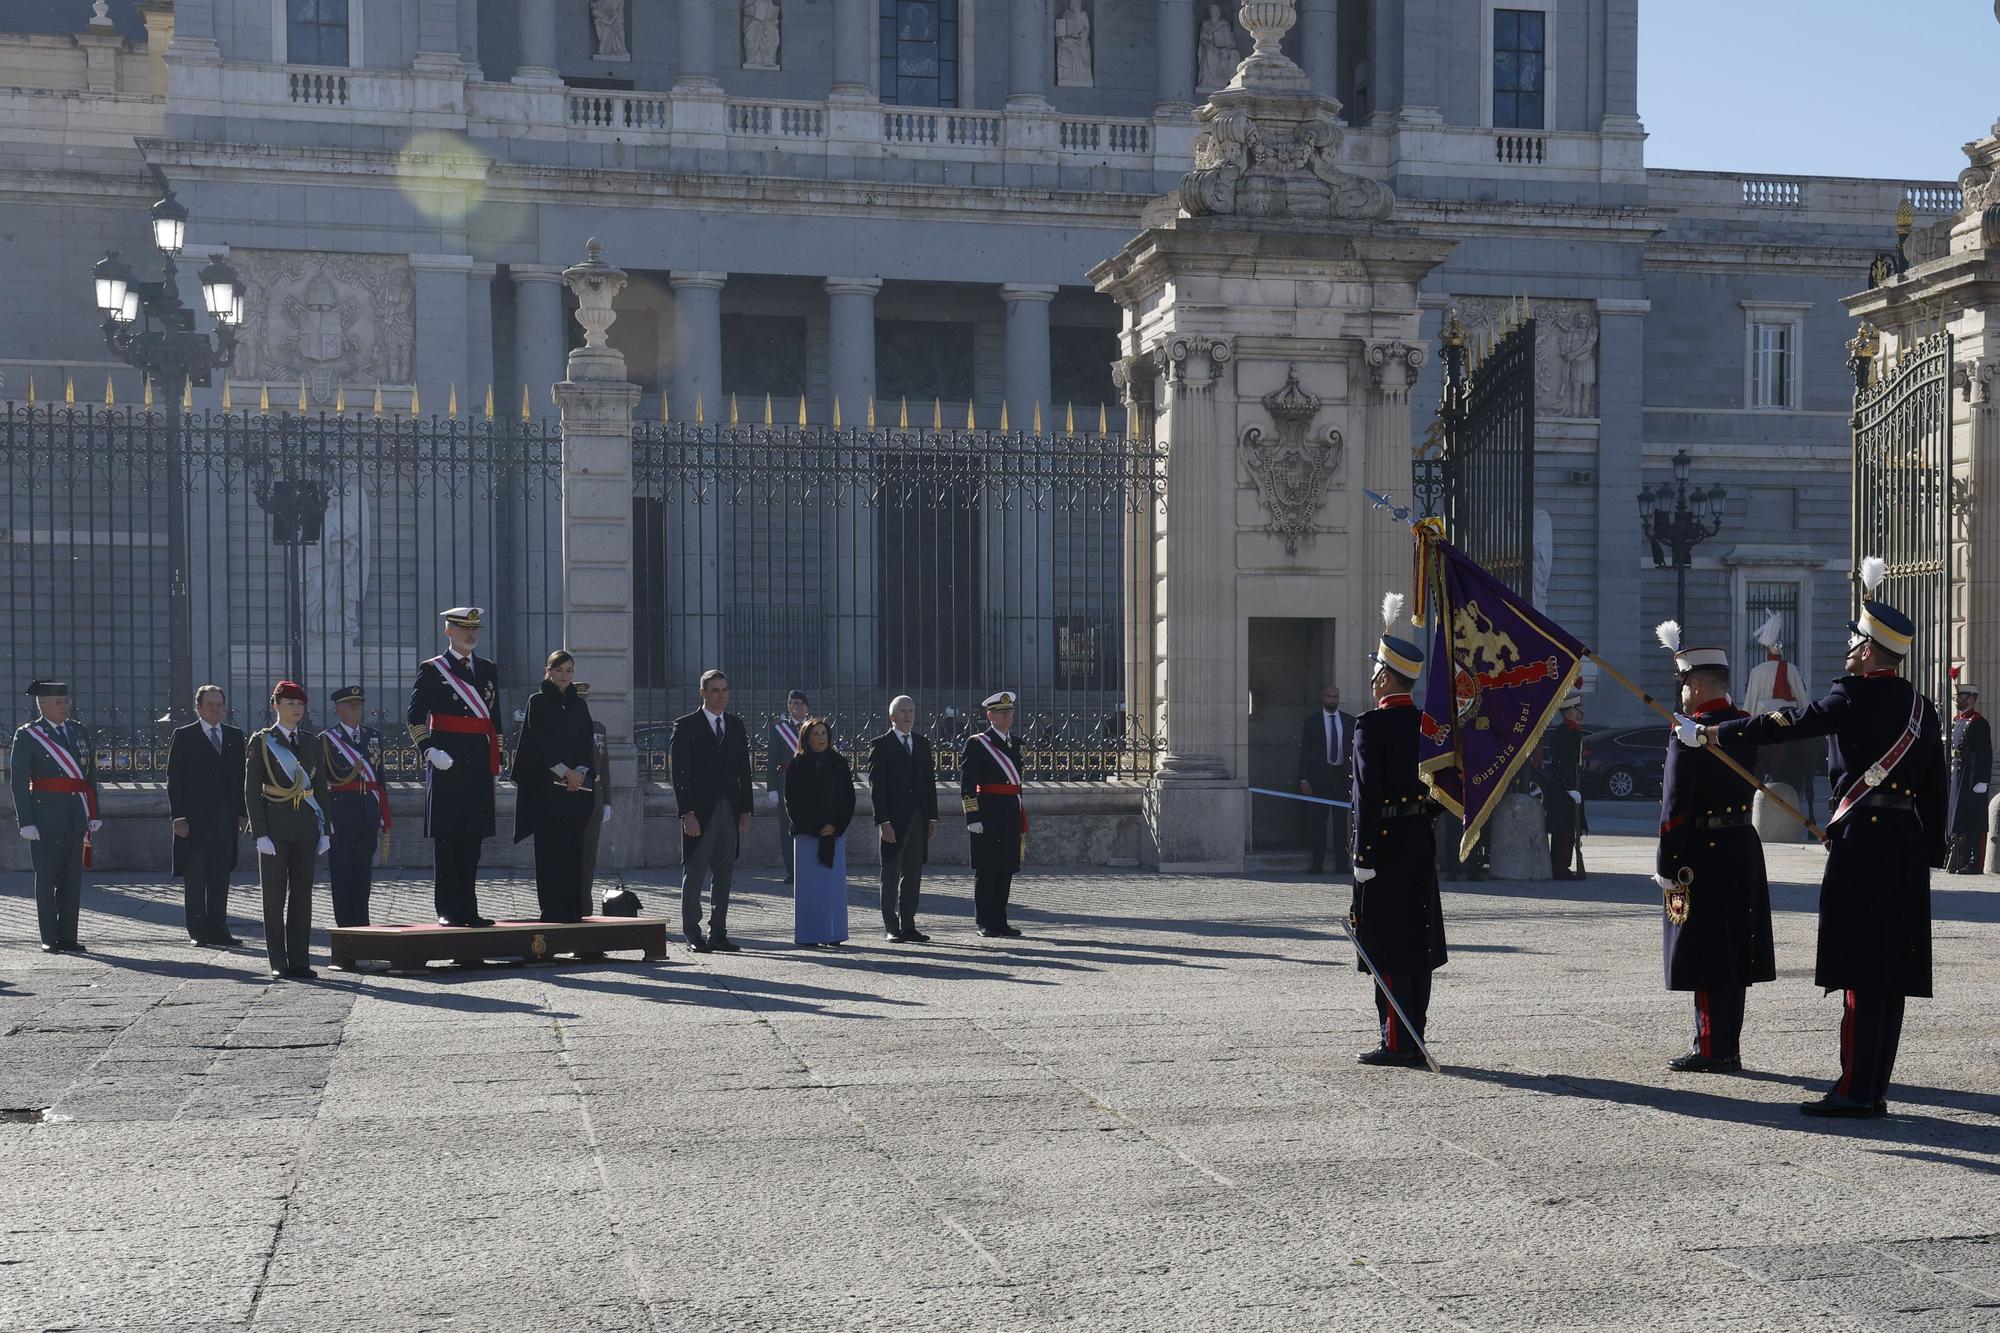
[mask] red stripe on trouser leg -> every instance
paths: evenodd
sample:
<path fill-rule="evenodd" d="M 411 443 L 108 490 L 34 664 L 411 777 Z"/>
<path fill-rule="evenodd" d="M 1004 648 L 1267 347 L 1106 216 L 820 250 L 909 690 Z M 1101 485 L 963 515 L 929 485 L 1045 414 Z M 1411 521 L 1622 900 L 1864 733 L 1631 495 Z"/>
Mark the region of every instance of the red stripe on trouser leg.
<path fill-rule="evenodd" d="M 1399 1028 L 1393 1005 L 1385 1004 L 1383 1046 L 1385 1050 L 1395 1051 L 1400 1049 Z M 1393 993 L 1393 983 L 1391 978 L 1383 974 L 1380 978 L 1385 997 Z"/>
<path fill-rule="evenodd" d="M 1854 1046 L 1856 1019 L 1857 993 L 1848 989 L 1844 994 L 1844 1011 L 1840 1034 L 1841 1077 L 1835 1085 L 1834 1092 L 1843 1097 L 1851 1097 L 1854 1069 Z"/>
<path fill-rule="evenodd" d="M 1713 1024 L 1707 991 L 1696 991 L 1695 998 L 1697 1017 L 1696 1052 L 1704 1057 L 1713 1057 Z"/>

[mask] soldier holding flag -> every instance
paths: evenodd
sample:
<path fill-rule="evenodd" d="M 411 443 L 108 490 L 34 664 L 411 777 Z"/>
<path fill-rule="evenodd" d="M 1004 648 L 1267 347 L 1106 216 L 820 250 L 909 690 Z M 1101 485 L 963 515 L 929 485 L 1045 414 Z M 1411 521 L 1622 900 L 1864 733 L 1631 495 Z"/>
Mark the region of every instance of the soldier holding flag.
<path fill-rule="evenodd" d="M 77 937 L 83 870 L 89 867 L 89 838 L 100 826 L 92 752 L 86 730 L 69 720 L 69 687 L 61 681 L 34 680 L 25 692 L 34 699 L 39 717 L 16 731 L 10 755 L 10 781 L 20 836 L 31 843 L 38 925 L 44 952 L 85 951 Z"/>
<path fill-rule="evenodd" d="M 1723 749 L 1747 769 L 1755 758 L 1755 746 L 1740 737 L 1717 743 L 1717 750 L 1686 745 L 1677 737 L 1669 739 L 1663 779 L 1659 841 L 1654 879 L 1665 895 L 1663 954 L 1667 989 L 1694 993 L 1695 1031 L 1691 1050 L 1668 1063 L 1675 1072 L 1733 1073 L 1741 1069 L 1740 1042 L 1748 986 L 1776 979 L 1770 903 L 1762 843 L 1751 821 L 1754 786 L 1715 756 Z M 1682 713 L 1705 727 L 1747 717 L 1730 703 L 1728 654 L 1720 648 L 1682 648 L 1680 625 L 1670 620 L 1657 627 L 1660 644 L 1673 654 Z"/>
<path fill-rule="evenodd" d="M 1910 617 L 1887 603 L 1864 599 L 1860 616 L 1852 622 L 1846 674 L 1796 718 L 1782 711 L 1717 724 L 1682 718 L 1675 732 L 1684 746 L 1742 739 L 1756 745 L 1827 736 L 1834 810 L 1828 821 L 1828 859 L 1822 885 L 1815 982 L 1844 994 L 1839 1076 L 1824 1098 L 1800 1106 L 1807 1115 L 1865 1119 L 1881 1115 L 1898 1048 L 1906 997 L 1932 995 L 1929 871 L 1945 858 L 1947 768 L 1937 709 L 1899 672 L 1917 631 Z M 1887 572 L 1883 562 L 1874 556 L 1862 561 L 1861 583 L 1873 595 Z"/>

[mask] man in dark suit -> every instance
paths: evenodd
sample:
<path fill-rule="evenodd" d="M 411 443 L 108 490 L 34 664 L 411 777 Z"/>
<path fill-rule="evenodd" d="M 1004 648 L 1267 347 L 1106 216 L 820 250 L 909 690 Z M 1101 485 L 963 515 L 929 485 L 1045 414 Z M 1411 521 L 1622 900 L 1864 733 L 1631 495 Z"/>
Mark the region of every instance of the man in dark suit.
<path fill-rule="evenodd" d="M 190 944 L 200 947 L 233 946 L 242 942 L 228 930 L 227 913 L 230 876 L 237 866 L 239 834 L 248 826 L 243 787 L 245 732 L 224 722 L 227 706 L 224 690 L 210 683 L 196 691 L 197 721 L 174 730 L 168 758 L 167 791 L 172 822 L 174 873 L 183 877 L 185 918 Z"/>
<path fill-rule="evenodd" d="M 682 913 L 685 939 L 693 952 L 740 951 L 727 932 L 728 897 L 741 837 L 747 833 L 753 801 L 747 732 L 740 718 L 727 712 L 730 685 L 721 670 L 707 670 L 700 679 L 702 707 L 675 720 L 670 747 L 671 780 L 682 822 Z M 705 936 L 701 927 L 701 901 L 703 888 L 712 884 L 710 931 Z"/>
<path fill-rule="evenodd" d="M 767 803 L 773 807 L 786 883 L 793 883 L 793 832 L 783 799 L 785 774 L 792 758 L 798 753 L 800 729 L 811 714 L 809 699 L 803 690 L 794 689 L 788 694 L 786 715 L 773 722 L 768 738 L 767 753 Z"/>
<path fill-rule="evenodd" d="M 327 813 L 332 830 L 328 864 L 334 922 L 337 927 L 370 926 L 372 875 L 379 843 L 386 843 L 391 821 L 386 789 L 380 775 L 380 733 L 364 724 L 365 696 L 361 686 L 348 685 L 332 693 L 337 721 L 322 733 L 329 792 Z"/>
<path fill-rule="evenodd" d="M 1297 780 L 1301 795 L 1330 800 L 1346 800 L 1350 785 L 1355 718 L 1339 710 L 1340 692 L 1336 685 L 1326 684 L 1322 691 L 1322 707 L 1304 720 L 1298 751 Z M 1331 823 L 1336 873 L 1348 870 L 1348 810 L 1339 807 L 1305 803 L 1310 858 L 1309 873 L 1324 873 Z"/>
<path fill-rule="evenodd" d="M 434 903 L 440 925 L 486 927 L 494 923 L 479 915 L 476 883 L 483 842 L 495 833 L 495 781 L 500 771 L 497 665 L 475 655 L 483 613 L 479 607 L 455 607 L 443 613 L 448 650 L 420 665 L 406 714 L 411 738 L 426 766 L 426 834 L 433 840 L 435 863 Z"/>
<path fill-rule="evenodd" d="M 874 814 L 880 835 L 882 872 L 881 905 L 886 939 L 893 942 L 928 943 L 930 938 L 915 926 L 923 868 L 939 822 L 932 750 L 928 738 L 914 732 L 915 700 L 900 695 L 890 704 L 890 729 L 873 740 L 870 761 L 870 780 Z"/>
<path fill-rule="evenodd" d="M 1003 689 L 984 701 L 989 727 L 966 738 L 961 757 L 961 793 L 975 874 L 974 901 L 976 920 L 981 936 L 1012 938 L 1023 934 L 1007 920 L 1012 881 L 1022 863 L 1028 823 L 1023 803 L 1020 742 L 1013 734 L 1017 697 Z"/>

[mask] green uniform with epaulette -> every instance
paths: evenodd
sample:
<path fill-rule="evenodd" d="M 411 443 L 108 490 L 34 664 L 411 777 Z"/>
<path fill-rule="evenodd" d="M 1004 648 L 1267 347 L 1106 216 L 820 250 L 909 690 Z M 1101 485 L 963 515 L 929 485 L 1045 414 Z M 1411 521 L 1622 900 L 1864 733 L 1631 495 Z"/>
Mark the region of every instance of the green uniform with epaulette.
<path fill-rule="evenodd" d="M 60 682 L 37 680 L 26 690 L 41 710 L 44 700 L 61 699 L 65 720 L 57 724 L 42 716 L 16 730 L 10 756 L 10 781 L 21 837 L 30 841 L 39 932 L 44 951 L 80 950 L 78 927 L 83 870 L 88 866 L 88 836 L 99 827 L 93 758 L 87 729 L 66 717 L 68 686 Z"/>

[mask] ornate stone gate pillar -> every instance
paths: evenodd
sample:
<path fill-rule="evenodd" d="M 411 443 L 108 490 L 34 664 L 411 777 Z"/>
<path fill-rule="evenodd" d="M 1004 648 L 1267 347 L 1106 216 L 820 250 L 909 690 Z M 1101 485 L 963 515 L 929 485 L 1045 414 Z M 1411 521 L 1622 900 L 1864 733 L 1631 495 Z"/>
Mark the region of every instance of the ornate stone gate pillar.
<path fill-rule="evenodd" d="M 1409 389 L 1426 355 L 1418 333 L 1417 285 L 1448 256 L 1452 245 L 1391 221 L 1395 201 L 1385 186 L 1339 167 L 1340 111 L 1279 48 L 1295 17 L 1291 3 L 1261 3 L 1241 10 L 1257 45 L 1232 82 L 1200 110 L 1194 162 L 1165 220 L 1143 232 L 1089 275 L 1125 309 L 1121 375 L 1168 455 L 1167 493 L 1157 546 L 1159 624 L 1129 627 L 1126 641 L 1151 668 L 1128 670 L 1128 680 L 1152 685 L 1165 751 L 1147 796 L 1145 860 L 1165 870 L 1230 870 L 1243 866 L 1248 836 L 1248 637 L 1252 618 L 1306 618 L 1333 623 L 1337 679 L 1360 686 L 1384 591 L 1409 591 L 1409 536 L 1368 508 L 1363 488 L 1409 492 Z M 1132 612 L 1147 615 L 1152 599 L 1127 598 Z"/>

